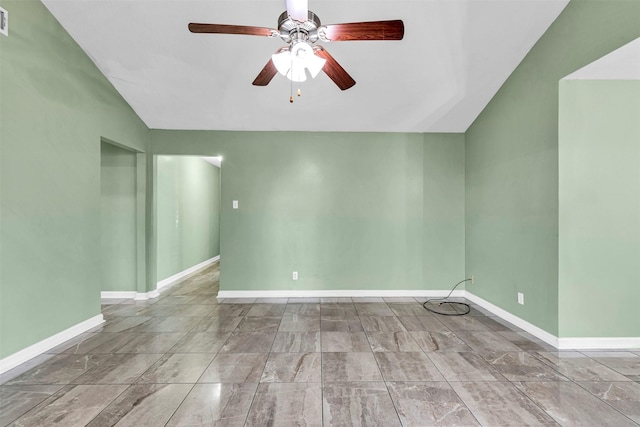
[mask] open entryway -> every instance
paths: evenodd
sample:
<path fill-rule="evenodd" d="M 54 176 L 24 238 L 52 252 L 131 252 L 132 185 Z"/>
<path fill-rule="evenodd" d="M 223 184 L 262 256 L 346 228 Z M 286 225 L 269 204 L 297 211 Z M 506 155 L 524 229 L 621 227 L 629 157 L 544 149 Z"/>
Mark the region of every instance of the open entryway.
<path fill-rule="evenodd" d="M 173 156 L 163 155 L 156 157 L 156 186 L 155 191 L 157 244 L 156 242 L 157 266 L 156 276 L 158 291 L 199 270 L 220 260 L 220 159 L 215 157 L 183 156 Z"/>
<path fill-rule="evenodd" d="M 137 285 L 137 193 L 136 186 L 137 170 L 136 159 L 137 153 L 103 140 L 101 144 L 101 165 L 100 220 L 101 228 L 100 233 L 101 266 L 100 270 L 101 292 L 103 298 L 131 298 L 135 296 Z"/>

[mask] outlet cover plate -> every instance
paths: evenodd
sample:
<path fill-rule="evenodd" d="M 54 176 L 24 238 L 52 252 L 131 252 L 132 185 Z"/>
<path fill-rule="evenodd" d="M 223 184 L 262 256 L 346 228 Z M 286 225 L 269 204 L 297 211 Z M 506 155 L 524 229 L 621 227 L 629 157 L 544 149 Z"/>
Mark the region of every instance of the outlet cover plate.
<path fill-rule="evenodd" d="M 8 13 L 5 9 L 0 7 L 0 34 L 2 34 L 6 36 L 8 36 Z"/>

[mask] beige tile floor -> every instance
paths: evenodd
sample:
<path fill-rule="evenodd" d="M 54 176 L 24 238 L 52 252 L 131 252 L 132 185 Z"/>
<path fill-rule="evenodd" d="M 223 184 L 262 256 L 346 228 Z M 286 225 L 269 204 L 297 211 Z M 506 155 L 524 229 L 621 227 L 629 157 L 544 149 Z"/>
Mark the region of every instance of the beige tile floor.
<path fill-rule="evenodd" d="M 217 300 L 219 270 L 217 264 L 171 288 L 156 299 L 144 302 L 103 300 L 104 324 L 0 376 L 0 426 L 297 426 L 507 426 L 636 426 L 640 424 L 640 350 L 623 351 L 558 351 L 476 306 L 466 317 L 437 316 L 424 310 L 417 299 L 352 298 L 248 300 Z"/>

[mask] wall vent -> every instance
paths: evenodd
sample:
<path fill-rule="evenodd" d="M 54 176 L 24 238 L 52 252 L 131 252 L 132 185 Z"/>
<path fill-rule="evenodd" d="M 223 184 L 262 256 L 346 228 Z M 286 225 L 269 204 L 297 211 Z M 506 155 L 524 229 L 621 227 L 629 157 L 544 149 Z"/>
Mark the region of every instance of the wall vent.
<path fill-rule="evenodd" d="M 0 33 L 6 36 L 8 36 L 8 13 L 5 9 L 1 8 L 0 9 Z"/>

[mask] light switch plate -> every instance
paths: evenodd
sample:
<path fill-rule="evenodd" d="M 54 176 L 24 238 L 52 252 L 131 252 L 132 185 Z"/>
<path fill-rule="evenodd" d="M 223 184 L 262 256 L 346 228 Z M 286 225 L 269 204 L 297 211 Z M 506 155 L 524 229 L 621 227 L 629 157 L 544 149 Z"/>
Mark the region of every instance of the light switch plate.
<path fill-rule="evenodd" d="M 238 202 L 237 200 L 233 200 L 233 209 L 238 209 Z"/>

